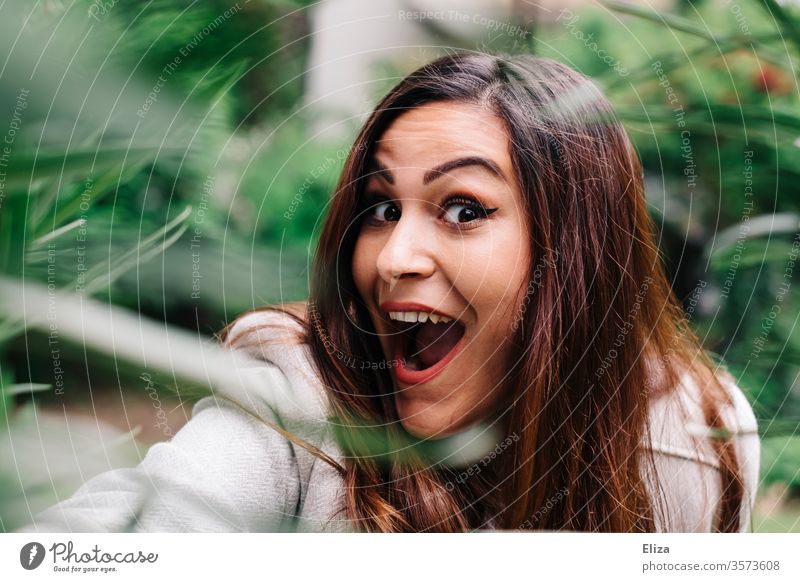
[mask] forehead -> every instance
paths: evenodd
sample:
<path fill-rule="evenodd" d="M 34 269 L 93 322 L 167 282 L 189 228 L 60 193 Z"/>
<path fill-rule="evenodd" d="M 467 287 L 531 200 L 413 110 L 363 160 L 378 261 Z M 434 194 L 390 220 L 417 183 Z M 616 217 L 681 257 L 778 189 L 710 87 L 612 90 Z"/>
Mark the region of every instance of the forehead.
<path fill-rule="evenodd" d="M 508 175 L 512 175 L 508 138 L 503 121 L 487 109 L 477 105 L 447 101 L 430 103 L 408 110 L 396 118 L 376 142 L 375 157 L 387 164 L 418 168 L 427 168 L 455 158 L 478 155 L 493 160 Z"/>

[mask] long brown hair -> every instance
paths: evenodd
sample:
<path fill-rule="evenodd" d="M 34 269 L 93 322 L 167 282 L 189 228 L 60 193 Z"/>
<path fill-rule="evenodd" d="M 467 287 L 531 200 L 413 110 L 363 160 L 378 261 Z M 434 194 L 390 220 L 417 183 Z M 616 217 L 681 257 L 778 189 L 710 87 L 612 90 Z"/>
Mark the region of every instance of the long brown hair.
<path fill-rule="evenodd" d="M 719 410 L 731 400 L 714 373 L 714 364 L 689 327 L 663 271 L 643 193 L 642 169 L 632 145 L 608 102 L 590 80 L 556 61 L 529 56 L 498 56 L 461 53 L 443 57 L 409 74 L 379 103 L 355 140 L 333 197 L 314 261 L 304 334 L 337 420 L 346 461 L 340 469 L 346 485 L 346 513 L 364 531 L 466 531 L 493 522 L 498 528 L 625 532 L 655 531 L 657 511 L 665 512 L 642 481 L 645 468 L 654 469 L 654 456 L 645 444 L 649 436 L 648 410 L 653 398 L 668 397 L 679 385 L 684 371 L 698 384 L 707 425 L 724 429 Z M 370 365 L 385 360 L 369 316 L 354 283 L 351 261 L 358 233 L 362 190 L 375 144 L 391 122 L 409 108 L 446 100 L 483 105 L 504 121 L 531 231 L 530 290 L 511 341 L 513 364 L 505 380 L 502 426 L 508 447 L 480 475 L 453 486 L 453 469 L 416 459 L 399 460 L 362 454 L 377 427 L 390 441 L 403 435 L 392 397 L 393 387 L 389 368 Z M 723 432 L 711 437 L 719 459 L 722 496 L 713 525 L 716 531 L 737 531 L 744 487 L 732 440 Z M 558 509 L 542 512 L 556 496 Z"/>

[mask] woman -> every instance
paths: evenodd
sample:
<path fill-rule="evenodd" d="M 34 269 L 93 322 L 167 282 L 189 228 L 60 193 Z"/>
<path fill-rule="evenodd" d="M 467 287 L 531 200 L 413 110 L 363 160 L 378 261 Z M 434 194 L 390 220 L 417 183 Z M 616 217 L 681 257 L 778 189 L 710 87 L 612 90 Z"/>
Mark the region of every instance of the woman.
<path fill-rule="evenodd" d="M 542 58 L 455 54 L 426 65 L 401 81 L 376 107 L 351 150 L 321 233 L 307 302 L 245 314 L 224 333 L 226 344 L 262 359 L 260 366 L 236 373 L 256 375 L 266 391 L 259 398 L 203 399 L 195 407 L 193 420 L 171 441 L 154 446 L 139 467 L 93 478 L 75 496 L 41 515 L 41 528 L 221 531 L 283 528 L 378 531 L 465 531 L 482 528 L 600 531 L 747 531 L 758 478 L 758 439 L 752 410 L 728 373 L 715 367 L 691 331 L 663 273 L 643 195 L 642 172 L 635 151 L 607 101 L 589 80 L 561 64 Z M 464 444 L 475 429 L 495 431 L 490 453 L 471 465 L 431 456 L 424 443 Z"/>

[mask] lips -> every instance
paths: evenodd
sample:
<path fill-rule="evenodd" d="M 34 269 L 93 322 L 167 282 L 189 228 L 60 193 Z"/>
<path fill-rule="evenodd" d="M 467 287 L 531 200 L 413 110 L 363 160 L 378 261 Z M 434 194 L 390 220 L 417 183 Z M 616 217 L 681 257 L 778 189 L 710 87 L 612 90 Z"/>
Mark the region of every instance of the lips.
<path fill-rule="evenodd" d="M 389 320 L 394 332 L 391 337 L 391 349 L 397 366 L 393 368 L 396 379 L 403 384 L 414 385 L 429 381 L 444 370 L 461 349 L 466 329 L 464 324 L 449 315 L 417 303 L 404 303 L 388 302 L 380 305 L 384 311 L 397 311 L 406 312 L 415 311 L 438 314 L 454 320 L 444 323 L 435 323 L 430 319 L 424 322 L 409 322 Z"/>

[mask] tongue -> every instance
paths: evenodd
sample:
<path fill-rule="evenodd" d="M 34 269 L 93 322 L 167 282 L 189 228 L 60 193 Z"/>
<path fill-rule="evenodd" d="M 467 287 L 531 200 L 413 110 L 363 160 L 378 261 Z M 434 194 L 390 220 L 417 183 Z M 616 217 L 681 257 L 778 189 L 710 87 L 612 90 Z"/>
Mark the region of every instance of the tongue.
<path fill-rule="evenodd" d="M 463 326 L 455 321 L 444 324 L 436 324 L 429 321 L 421 324 L 415 335 L 414 350 L 418 356 L 423 368 L 427 368 L 435 364 L 447 355 L 460 339 L 464 332 Z"/>

